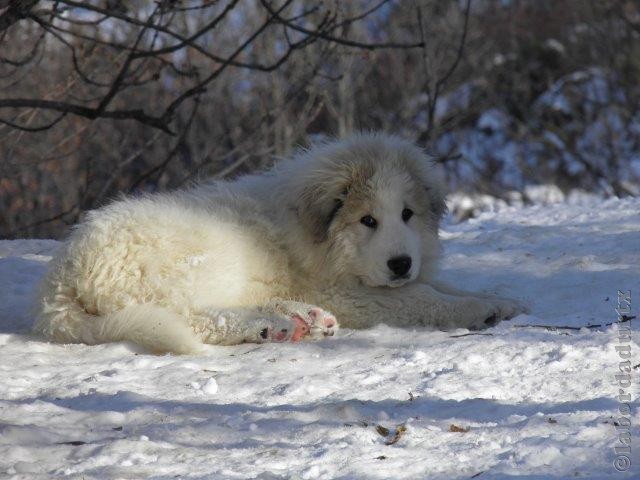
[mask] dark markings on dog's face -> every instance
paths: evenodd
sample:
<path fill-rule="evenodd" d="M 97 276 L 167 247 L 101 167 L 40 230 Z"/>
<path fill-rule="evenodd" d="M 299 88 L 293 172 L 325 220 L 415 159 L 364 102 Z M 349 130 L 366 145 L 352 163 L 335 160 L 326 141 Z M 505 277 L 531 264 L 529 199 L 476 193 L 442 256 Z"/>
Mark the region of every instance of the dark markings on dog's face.
<path fill-rule="evenodd" d="M 329 214 L 329 215 L 326 221 L 327 225 L 326 224 L 327 229 L 329 228 L 333 220 L 343 206 L 344 204 L 343 200 L 339 199 L 335 199 L 334 201 L 335 203 L 334 207 Z"/>
<path fill-rule="evenodd" d="M 353 164 L 346 162 L 338 162 L 313 173 L 310 180 L 310 185 L 301 193 L 297 211 L 299 219 L 311 234 L 316 243 L 321 243 L 327 241 L 329 231 L 335 219 L 343 209 L 348 199 L 353 198 L 354 192 L 360 190 L 367 180 L 372 176 L 375 169 L 372 165 L 357 165 L 357 169 Z"/>
<path fill-rule="evenodd" d="M 317 183 L 303 192 L 297 209 L 298 217 L 302 223 L 311 234 L 316 243 L 321 243 L 327 240 L 328 232 L 333 221 L 343 207 L 347 194 L 347 187 L 341 187 L 337 188 L 328 181 Z"/>

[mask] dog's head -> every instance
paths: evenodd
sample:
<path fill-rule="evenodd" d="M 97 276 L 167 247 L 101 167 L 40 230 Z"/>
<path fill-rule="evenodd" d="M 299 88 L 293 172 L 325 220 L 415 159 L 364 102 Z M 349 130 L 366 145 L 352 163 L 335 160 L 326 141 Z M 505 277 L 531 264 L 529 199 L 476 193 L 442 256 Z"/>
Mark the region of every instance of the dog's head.
<path fill-rule="evenodd" d="M 300 223 L 314 243 L 325 245 L 326 263 L 341 275 L 352 275 L 368 286 L 400 286 L 417 278 L 423 269 L 430 268 L 439 254 L 438 230 L 439 222 L 445 210 L 443 181 L 429 158 L 419 149 L 410 143 L 396 137 L 377 134 L 361 134 L 342 141 L 326 144 L 306 152 L 302 160 L 307 167 L 299 185 L 296 209 Z"/>

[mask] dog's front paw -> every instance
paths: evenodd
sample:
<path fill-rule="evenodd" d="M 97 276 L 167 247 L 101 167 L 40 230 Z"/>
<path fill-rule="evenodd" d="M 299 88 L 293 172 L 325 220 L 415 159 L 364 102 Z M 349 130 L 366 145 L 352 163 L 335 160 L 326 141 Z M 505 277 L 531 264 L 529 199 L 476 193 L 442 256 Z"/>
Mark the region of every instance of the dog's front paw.
<path fill-rule="evenodd" d="M 320 339 L 328 336 L 332 336 L 335 334 L 339 327 L 337 320 L 332 314 L 318 307 L 311 307 L 307 313 L 307 321 L 310 325 L 310 337 L 314 339 Z"/>
<path fill-rule="evenodd" d="M 465 304 L 463 320 L 459 326 L 473 330 L 480 330 L 495 326 L 502 321 L 510 319 L 520 314 L 529 312 L 527 307 L 515 300 L 495 297 L 497 298 L 470 299 Z"/>
<path fill-rule="evenodd" d="M 280 301 L 271 306 L 276 313 L 285 317 L 289 324 L 284 326 L 280 324 L 271 326 L 261 331 L 261 337 L 265 340 L 269 341 L 284 342 L 288 341 L 295 342 L 307 339 L 321 339 L 328 336 L 333 336 L 339 327 L 336 318 L 330 313 L 316 306 L 306 304 L 292 301 Z"/>
<path fill-rule="evenodd" d="M 458 316 L 454 326 L 460 328 L 466 328 L 470 330 L 482 330 L 496 325 L 504 319 L 504 313 L 499 305 L 489 300 L 476 298 L 468 298 L 462 304 L 462 311 Z"/>
<path fill-rule="evenodd" d="M 528 307 L 522 303 L 516 300 L 505 298 L 497 297 L 494 299 L 487 299 L 492 302 L 498 311 L 498 316 L 499 314 L 501 320 L 509 320 L 521 314 L 526 314 L 531 312 Z"/>

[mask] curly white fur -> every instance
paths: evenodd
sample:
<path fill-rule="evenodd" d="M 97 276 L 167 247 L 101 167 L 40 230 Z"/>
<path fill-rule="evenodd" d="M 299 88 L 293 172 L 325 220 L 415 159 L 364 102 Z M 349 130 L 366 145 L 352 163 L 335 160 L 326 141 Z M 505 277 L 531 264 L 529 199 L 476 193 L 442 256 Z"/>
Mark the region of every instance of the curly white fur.
<path fill-rule="evenodd" d="M 431 281 L 439 254 L 438 225 L 445 208 L 442 178 L 422 150 L 396 137 L 379 134 L 359 134 L 344 140 L 320 145 L 281 162 L 267 172 L 246 176 L 230 182 L 211 182 L 188 190 L 120 200 L 88 214 L 85 220 L 76 227 L 43 282 L 35 330 L 56 341 L 94 344 L 128 339 L 154 351 L 196 352 L 203 342 L 225 344 L 264 340 L 267 331 L 286 328 L 291 319 L 316 305 L 333 312 L 344 327 L 362 328 L 381 322 L 398 325 L 421 325 L 433 328 L 483 328 L 523 310 L 516 302 L 458 291 Z M 410 269 L 402 276 L 390 271 L 388 260 L 400 256 L 411 257 Z M 375 229 L 362 223 L 364 215 L 376 220 Z M 408 208 L 413 216 L 403 218 Z M 318 327 L 327 335 L 324 324 Z"/>

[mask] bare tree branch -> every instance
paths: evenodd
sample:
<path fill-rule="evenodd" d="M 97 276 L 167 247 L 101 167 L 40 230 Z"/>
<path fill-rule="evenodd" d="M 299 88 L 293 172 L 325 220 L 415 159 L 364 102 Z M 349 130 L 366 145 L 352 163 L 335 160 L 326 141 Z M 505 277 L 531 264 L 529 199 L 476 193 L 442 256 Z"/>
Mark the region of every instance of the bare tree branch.
<path fill-rule="evenodd" d="M 278 12 L 275 12 L 267 0 L 260 0 L 261 4 L 273 15 L 275 20 L 294 30 L 309 36 L 346 46 L 368 50 L 387 49 L 408 49 L 423 48 L 424 42 L 404 43 L 393 42 L 373 43 L 360 42 L 346 38 L 338 37 L 332 35 L 326 31 L 320 29 L 310 30 L 281 17 Z M 329 31 L 332 31 L 355 21 L 359 17 L 354 17 L 354 19 L 349 19 L 345 20 L 339 24 L 334 25 Z M 383 4 L 380 4 L 370 11 L 376 11 Z"/>
<path fill-rule="evenodd" d="M 0 34 L 17 22 L 27 17 L 32 9 L 39 0 L 13 0 L 8 2 L 8 7 L 0 16 Z M 4 7 L 6 5 L 0 5 L 0 8 Z"/>
<path fill-rule="evenodd" d="M 64 118 L 65 118 L 68 112 L 63 112 L 52 121 L 49 123 L 36 127 L 29 127 L 17 124 L 8 120 L 0 118 L 0 123 L 4 124 L 13 128 L 27 132 L 38 132 L 48 130 L 54 126 Z"/>
<path fill-rule="evenodd" d="M 162 119 L 166 122 L 170 121 L 177 108 L 188 98 L 201 93 L 205 90 L 206 86 L 214 80 L 229 66 L 231 62 L 245 50 L 259 36 L 271 25 L 276 15 L 283 11 L 291 4 L 293 0 L 286 0 L 277 11 L 271 13 L 261 26 L 226 59 L 220 67 L 212 72 L 208 77 L 180 95 L 168 106 L 162 116 Z M 289 56 L 286 53 L 283 62 Z"/>
<path fill-rule="evenodd" d="M 463 55 L 466 40 L 468 31 L 468 26 L 471 2 L 471 0 L 467 0 L 463 15 L 463 25 L 460 40 L 456 54 L 452 63 L 445 73 L 438 79 L 436 84 L 439 89 L 446 83 L 457 68 Z"/>
<path fill-rule="evenodd" d="M 173 133 L 169 128 L 167 123 L 163 118 L 147 115 L 144 111 L 139 109 L 127 110 L 117 110 L 98 112 L 98 110 L 80 105 L 65 102 L 36 99 L 17 98 L 8 98 L 4 99 L 0 99 L 0 108 L 38 108 L 72 114 L 90 119 L 103 118 L 108 118 L 120 120 L 134 120 L 144 124 L 161 130 L 173 135 Z"/>

